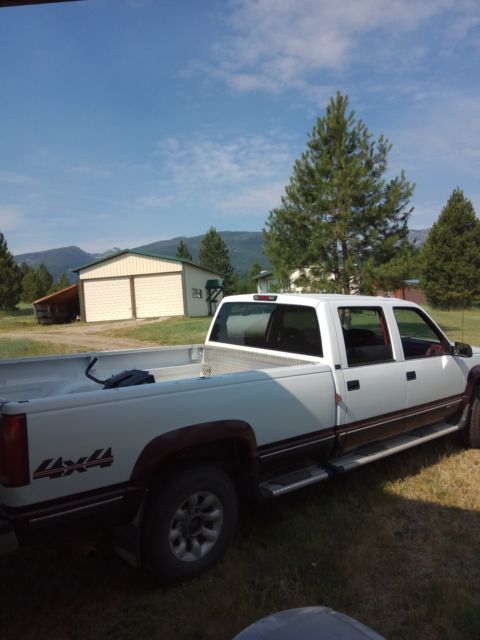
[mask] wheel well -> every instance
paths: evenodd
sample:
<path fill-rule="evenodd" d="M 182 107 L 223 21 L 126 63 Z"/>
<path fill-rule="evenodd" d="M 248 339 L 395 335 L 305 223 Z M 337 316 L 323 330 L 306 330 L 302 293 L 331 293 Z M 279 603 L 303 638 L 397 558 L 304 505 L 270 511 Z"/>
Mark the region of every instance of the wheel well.
<path fill-rule="evenodd" d="M 246 488 L 251 485 L 254 475 L 254 466 L 250 450 L 246 444 L 240 440 L 226 439 L 209 443 L 203 443 L 179 451 L 162 460 L 154 471 L 150 484 L 151 487 L 156 485 L 173 471 L 181 467 L 190 467 L 196 464 L 216 466 L 229 475 L 239 489 Z"/>

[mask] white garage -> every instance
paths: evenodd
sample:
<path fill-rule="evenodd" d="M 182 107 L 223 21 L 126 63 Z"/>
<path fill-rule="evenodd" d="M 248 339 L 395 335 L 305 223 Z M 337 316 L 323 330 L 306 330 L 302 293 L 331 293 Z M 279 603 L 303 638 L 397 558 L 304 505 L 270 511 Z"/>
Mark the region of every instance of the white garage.
<path fill-rule="evenodd" d="M 173 316 L 204 316 L 214 312 L 221 297 L 221 275 L 215 272 L 181 259 L 165 257 L 135 250 L 126 250 L 89 264 L 78 269 L 80 302 L 82 319 L 87 322 Z"/>

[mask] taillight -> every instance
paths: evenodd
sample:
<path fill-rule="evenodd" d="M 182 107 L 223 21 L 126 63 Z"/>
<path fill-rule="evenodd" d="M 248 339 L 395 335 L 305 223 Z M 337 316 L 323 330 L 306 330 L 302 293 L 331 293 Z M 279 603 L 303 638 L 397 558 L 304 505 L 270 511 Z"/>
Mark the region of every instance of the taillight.
<path fill-rule="evenodd" d="M 26 485 L 30 483 L 29 472 L 28 447 L 27 437 L 26 415 L 4 415 L 0 417 L 0 483 L 8 487 L 18 487 Z"/>

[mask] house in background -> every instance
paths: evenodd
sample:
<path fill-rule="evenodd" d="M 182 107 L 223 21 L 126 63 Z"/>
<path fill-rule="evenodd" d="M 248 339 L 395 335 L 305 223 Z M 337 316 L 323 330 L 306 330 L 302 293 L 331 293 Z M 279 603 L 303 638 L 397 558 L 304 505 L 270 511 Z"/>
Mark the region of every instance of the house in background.
<path fill-rule="evenodd" d="M 81 319 L 86 322 L 178 316 L 204 316 L 213 314 L 222 296 L 223 284 L 221 274 L 179 258 L 166 257 L 137 250 L 124 250 L 73 270 L 78 274 Z"/>
<path fill-rule="evenodd" d="M 252 278 L 256 281 L 257 289 L 257 293 L 268 293 L 274 290 L 278 290 L 278 286 L 272 271 L 267 270 L 263 270 L 257 275 Z"/>
<path fill-rule="evenodd" d="M 253 278 L 257 284 L 257 293 L 269 293 L 273 291 L 281 292 L 302 293 L 302 286 L 295 286 L 295 281 L 300 277 L 305 270 L 295 270 L 290 275 L 289 282 L 282 287 L 279 286 L 271 271 L 267 270 L 263 270 L 258 275 Z M 424 305 L 427 301 L 425 295 L 421 289 L 419 279 L 410 279 L 404 281 L 403 286 L 393 290 L 387 290 L 379 289 L 375 292 L 377 296 L 394 297 Z M 352 293 L 357 293 L 353 290 Z"/>
<path fill-rule="evenodd" d="M 311 268 L 305 268 L 301 269 L 297 269 L 291 272 L 288 280 L 280 285 L 274 276 L 272 271 L 266 270 L 261 271 L 258 275 L 253 278 L 257 284 L 257 293 L 268 293 L 272 291 L 280 292 L 301 293 L 305 290 L 301 285 L 296 284 L 297 280 L 303 276 L 309 274 Z M 309 290 L 309 292 L 313 292 L 313 290 Z"/>

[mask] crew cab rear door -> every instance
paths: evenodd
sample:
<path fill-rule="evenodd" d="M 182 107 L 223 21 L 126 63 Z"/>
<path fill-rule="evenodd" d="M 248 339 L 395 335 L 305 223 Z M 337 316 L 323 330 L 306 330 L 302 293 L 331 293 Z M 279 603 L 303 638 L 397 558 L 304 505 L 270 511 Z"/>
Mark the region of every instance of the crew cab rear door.
<path fill-rule="evenodd" d="M 338 432 L 338 441 L 345 451 L 402 432 L 404 428 L 404 413 L 406 401 L 406 387 L 404 363 L 397 358 L 384 312 L 381 306 L 367 305 L 353 302 L 346 305 L 338 305 L 334 314 L 340 346 L 341 366 L 344 383 Z M 338 365 L 336 371 L 338 377 Z"/>

